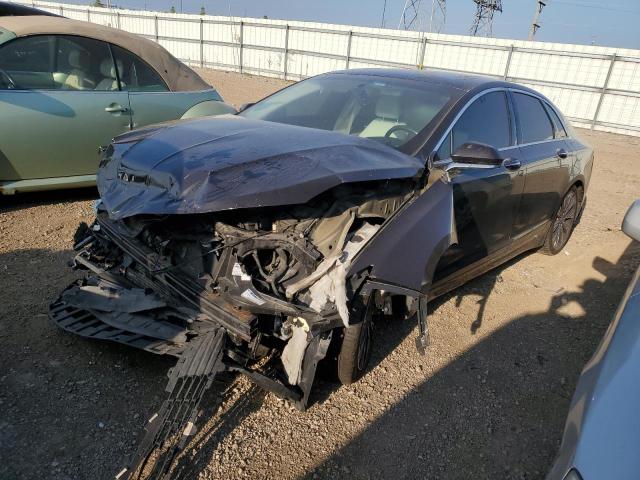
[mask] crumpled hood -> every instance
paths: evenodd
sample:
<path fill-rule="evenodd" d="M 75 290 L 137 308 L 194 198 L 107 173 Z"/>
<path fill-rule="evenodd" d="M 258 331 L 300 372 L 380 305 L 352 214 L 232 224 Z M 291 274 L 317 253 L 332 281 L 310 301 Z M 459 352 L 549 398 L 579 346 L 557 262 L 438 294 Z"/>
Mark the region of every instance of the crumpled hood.
<path fill-rule="evenodd" d="M 420 161 L 375 141 L 328 131 L 248 119 L 236 116 L 222 116 L 185 120 L 148 127 L 117 137 L 102 158 L 97 180 L 102 201 L 111 218 L 118 219 L 140 214 L 192 214 L 232 209 L 304 203 L 323 192 L 342 183 L 414 177 L 425 167 Z"/>

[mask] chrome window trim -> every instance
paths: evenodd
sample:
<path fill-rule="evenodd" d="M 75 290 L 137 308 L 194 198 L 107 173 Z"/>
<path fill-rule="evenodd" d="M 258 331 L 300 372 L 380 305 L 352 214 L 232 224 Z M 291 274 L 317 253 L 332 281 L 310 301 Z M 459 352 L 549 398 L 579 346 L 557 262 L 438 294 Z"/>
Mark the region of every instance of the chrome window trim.
<path fill-rule="evenodd" d="M 495 87 L 484 90 L 473 96 L 456 115 L 445 132 L 432 150 L 432 154 L 438 151 L 460 118 L 473 103 L 479 98 L 486 94 L 498 91 L 502 91 L 506 94 L 513 93 L 518 93 L 531 96 L 542 102 L 544 108 L 545 104 L 552 108 L 558 117 L 568 136 L 561 138 L 555 138 L 533 142 L 525 143 L 518 143 L 517 132 L 517 125 L 516 128 L 516 136 L 514 144 L 509 146 L 497 149 L 499 152 L 516 148 L 566 140 L 570 138 L 569 131 L 563 121 L 561 116 L 556 108 L 550 102 L 533 92 L 522 90 L 516 86 L 510 87 Z M 454 162 L 449 158 L 436 161 L 431 164 L 435 167 L 439 167 L 447 169 L 455 168 L 449 164 L 455 164 L 456 167 L 477 168 L 496 168 L 493 166 L 487 166 L 479 167 L 473 164 L 462 164 Z M 517 114 L 514 107 L 512 110 L 507 104 L 510 116 L 513 112 L 513 120 L 515 124 Z M 552 119 L 549 118 L 550 121 L 555 135 L 555 129 Z M 546 111 L 547 117 L 550 115 Z"/>
<path fill-rule="evenodd" d="M 549 110 L 554 113 L 558 121 L 564 132 L 564 137 L 555 137 L 556 139 L 564 139 L 569 138 L 569 131 L 563 121 L 562 117 L 559 112 L 551 103 L 551 102 L 543 99 L 543 103 L 545 107 Z M 555 136 L 555 122 L 552 117 L 552 122 L 554 125 L 554 136 Z"/>
<path fill-rule="evenodd" d="M 509 89 L 506 87 L 494 87 L 482 91 L 473 96 L 456 115 L 449 126 L 436 145 L 433 149 L 433 152 L 437 152 L 460 118 L 473 103 L 479 98 L 489 93 L 500 91 L 507 93 Z M 504 148 L 512 148 L 517 145 L 512 145 Z M 499 151 L 503 149 L 498 149 Z M 516 140 L 515 138 L 517 144 L 517 137 Z M 441 162 L 437 162 L 438 164 Z"/>
<path fill-rule="evenodd" d="M 566 127 L 562 122 L 560 115 L 556 112 L 564 129 L 568 136 L 561 138 L 555 138 L 555 126 L 553 120 L 549 116 L 548 112 L 544 111 L 551 125 L 554 136 L 554 138 L 550 139 L 533 142 L 523 143 L 518 143 L 518 139 L 516 139 L 516 146 L 520 147 L 524 147 L 533 145 L 537 145 L 562 140 L 569 138 L 568 131 Z M 544 110 L 545 108 L 545 104 L 551 104 L 539 95 L 532 92 L 522 90 L 516 87 L 511 87 L 513 88 L 509 88 L 509 92 L 527 95 L 532 97 L 536 99 L 541 102 Z"/>

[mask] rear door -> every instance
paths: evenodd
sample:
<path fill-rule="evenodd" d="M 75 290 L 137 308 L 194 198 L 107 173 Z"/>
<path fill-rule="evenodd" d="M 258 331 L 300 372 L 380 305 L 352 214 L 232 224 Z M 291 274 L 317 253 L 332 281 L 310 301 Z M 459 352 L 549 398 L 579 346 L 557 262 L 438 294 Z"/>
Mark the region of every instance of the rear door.
<path fill-rule="evenodd" d="M 568 180 L 568 172 L 565 164 L 568 160 L 569 149 L 562 134 L 557 131 L 541 99 L 532 94 L 520 91 L 512 91 L 511 93 L 517 118 L 519 144 L 525 169 L 525 183 L 519 210 L 514 227 L 514 235 L 521 236 L 528 234 L 543 235 L 546 231 L 547 221 L 551 219 L 557 209 Z"/>
<path fill-rule="evenodd" d="M 518 163 L 520 152 L 516 144 L 514 118 L 508 102 L 507 91 L 498 89 L 483 94 L 472 102 L 457 120 L 437 151 L 437 161 L 446 161 L 457 148 L 466 142 L 476 142 L 490 145 L 498 149 L 504 158 L 509 158 L 511 166 L 482 166 L 449 170 L 450 181 L 453 187 L 455 216 L 458 239 L 458 243 L 448 250 L 441 260 L 436 271 L 435 280 L 441 279 L 464 267 L 491 255 L 509 244 L 523 186 L 523 179 Z"/>
<path fill-rule="evenodd" d="M 128 130 L 131 123 L 127 93 L 119 91 L 113 62 L 108 43 L 77 36 L 37 35 L 15 39 L 0 46 L 0 71 L 4 71 L 4 80 L 0 79 L 0 180 L 34 179 L 95 174 L 97 170 L 98 147 L 109 143 L 113 137 Z"/>
<path fill-rule="evenodd" d="M 150 66 L 140 58 L 127 50 L 115 45 L 111 45 L 118 69 L 122 89 L 129 93 L 129 100 L 132 111 L 133 127 L 137 128 L 145 125 L 178 119 L 192 106 L 205 100 L 222 100 L 215 90 L 208 90 L 196 92 L 171 92 L 159 74 Z"/>

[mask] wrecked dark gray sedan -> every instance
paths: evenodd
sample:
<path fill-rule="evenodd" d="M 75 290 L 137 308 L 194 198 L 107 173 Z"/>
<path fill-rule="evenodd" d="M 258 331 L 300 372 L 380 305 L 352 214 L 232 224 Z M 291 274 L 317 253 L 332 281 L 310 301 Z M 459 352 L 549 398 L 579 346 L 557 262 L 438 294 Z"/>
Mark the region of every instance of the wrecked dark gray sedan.
<path fill-rule="evenodd" d="M 594 152 L 582 142 L 548 99 L 525 87 L 483 77 L 440 72 L 385 70 L 349 70 L 322 75 L 295 84 L 232 116 L 188 120 L 148 127 L 118 137 L 103 151 L 97 180 L 101 197 L 95 223 L 77 230 L 75 267 L 88 270 L 84 279 L 68 287 L 50 307 L 50 318 L 62 328 L 87 337 L 118 342 L 180 359 L 170 373 L 169 398 L 149 425 L 138 455 L 120 475 L 127 476 L 140 469 L 153 449 L 165 446 L 160 470 L 166 469 L 180 445 L 165 447 L 175 433 L 192 433 L 197 404 L 215 374 L 224 370 L 240 372 L 262 387 L 305 409 L 319 362 L 324 361 L 342 383 L 351 383 L 365 373 L 372 343 L 372 319 L 392 316 L 416 319 L 419 327 L 418 348 L 424 350 L 428 339 L 427 301 L 532 248 L 554 255 L 563 249 L 584 208 Z"/>

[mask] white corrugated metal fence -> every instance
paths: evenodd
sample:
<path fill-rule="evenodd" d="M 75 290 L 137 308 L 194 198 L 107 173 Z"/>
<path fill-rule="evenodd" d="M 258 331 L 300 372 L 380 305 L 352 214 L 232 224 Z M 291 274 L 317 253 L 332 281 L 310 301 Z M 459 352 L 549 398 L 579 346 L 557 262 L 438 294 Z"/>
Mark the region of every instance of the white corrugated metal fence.
<path fill-rule="evenodd" d="M 436 68 L 491 75 L 529 86 L 548 96 L 576 126 L 640 136 L 640 50 L 474 37 L 304 22 L 263 19 L 164 13 L 88 7 L 40 1 L 20 2 L 73 18 L 111 26 L 142 35 L 160 43 L 174 55 L 190 65 L 272 76 L 294 80 L 337 69 L 371 67 Z"/>

